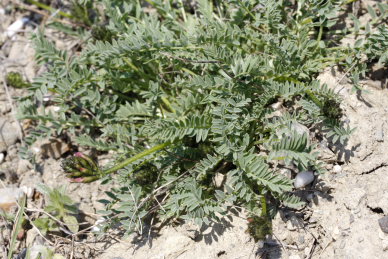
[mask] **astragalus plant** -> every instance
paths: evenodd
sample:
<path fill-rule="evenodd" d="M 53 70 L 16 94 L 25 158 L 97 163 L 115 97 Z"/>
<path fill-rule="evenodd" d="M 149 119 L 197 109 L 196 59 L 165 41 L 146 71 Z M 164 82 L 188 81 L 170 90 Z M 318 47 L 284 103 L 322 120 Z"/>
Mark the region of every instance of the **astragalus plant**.
<path fill-rule="evenodd" d="M 250 231 L 259 238 L 270 232 L 270 219 L 279 206 L 299 207 L 304 203 L 293 194 L 293 180 L 280 173 L 282 168 L 291 168 L 294 174 L 303 171 L 323 172 L 323 165 L 318 159 L 316 142 L 325 138 L 331 143 L 345 142 L 352 130 L 343 126 L 340 99 L 334 91 L 316 81 L 317 74 L 326 67 L 339 63 L 346 66 L 346 59 L 355 55 L 349 48 L 337 47 L 329 37 L 330 28 L 337 23 L 339 12 L 346 7 L 346 1 L 314 0 L 307 1 L 265 0 L 194 1 L 193 5 L 180 1 L 132 1 L 102 0 L 93 2 L 94 6 L 102 6 L 104 12 L 89 32 L 90 36 L 79 52 L 72 54 L 58 49 L 41 34 L 34 37 L 38 61 L 49 69 L 35 79 L 29 95 L 21 103 L 21 117 L 39 120 L 39 124 L 25 141 L 31 144 L 37 137 L 68 133 L 78 145 L 104 152 L 113 152 L 116 161 L 105 168 L 101 168 L 87 156 L 80 154 L 64 163 L 64 169 L 74 182 L 88 182 L 103 178 L 103 183 L 114 181 L 121 187 L 112 189 L 107 196 L 105 217 L 120 221 L 128 231 L 142 231 L 143 225 L 173 219 L 191 220 L 200 225 L 217 221 L 233 208 L 245 208 L 255 222 L 264 227 Z M 54 97 L 50 102 L 60 108 L 56 114 L 36 108 L 36 102 L 43 103 L 43 97 L 49 93 Z"/>

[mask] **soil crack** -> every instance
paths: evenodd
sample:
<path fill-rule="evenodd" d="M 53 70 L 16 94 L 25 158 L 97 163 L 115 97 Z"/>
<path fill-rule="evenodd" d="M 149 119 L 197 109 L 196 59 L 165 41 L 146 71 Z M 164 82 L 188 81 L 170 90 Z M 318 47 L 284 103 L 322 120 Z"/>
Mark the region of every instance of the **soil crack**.
<path fill-rule="evenodd" d="M 388 164 L 386 163 L 381 163 L 381 164 L 375 167 L 370 170 L 362 172 L 361 175 L 369 174 L 372 173 L 381 168 L 384 167 L 388 166 Z"/>

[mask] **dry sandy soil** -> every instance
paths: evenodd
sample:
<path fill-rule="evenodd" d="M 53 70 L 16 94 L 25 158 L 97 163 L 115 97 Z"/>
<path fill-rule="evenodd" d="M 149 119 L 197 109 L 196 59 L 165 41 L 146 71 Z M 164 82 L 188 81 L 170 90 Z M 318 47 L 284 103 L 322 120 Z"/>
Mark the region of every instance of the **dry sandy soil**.
<path fill-rule="evenodd" d="M 255 243 L 246 232 L 247 222 L 243 213 L 231 217 L 232 221 L 226 221 L 202 230 L 193 225 L 188 224 L 163 227 L 159 232 L 152 232 L 149 238 L 143 239 L 133 236 L 121 240 L 119 234 L 114 231 L 98 236 L 90 234 L 74 241 L 64 238 L 53 238 L 49 244 L 33 229 L 27 230 L 19 243 L 19 251 L 28 246 L 46 245 L 67 258 L 99 258 L 110 259 L 117 258 L 306 258 L 388 258 L 388 235 L 381 231 L 378 220 L 388 214 L 388 155 L 387 151 L 388 135 L 388 94 L 386 78 L 388 74 L 387 68 L 375 68 L 373 74 L 362 83 L 367 93 L 353 93 L 347 75 L 340 72 L 335 68 L 329 68 L 320 75 L 319 79 L 330 87 L 337 90 L 343 98 L 342 107 L 349 125 L 357 129 L 346 146 L 331 147 L 321 142 L 322 159 L 329 163 L 327 174 L 319 176 L 311 186 L 301 191 L 300 195 L 307 200 L 307 206 L 300 210 L 281 210 L 273 221 L 274 235 L 262 243 Z M 29 33 L 33 33 L 36 27 L 31 23 L 12 39 L 3 37 L 0 53 L 0 151 L 0 177 L 3 187 L 30 187 L 33 191 L 40 182 L 55 187 L 67 182 L 59 166 L 61 158 L 69 154 L 71 147 L 60 140 L 44 140 L 34 146 L 39 158 L 35 166 L 18 157 L 18 150 L 23 140 L 21 129 L 28 128 L 27 122 L 18 123 L 15 119 L 17 103 L 11 98 L 24 95 L 26 90 L 10 88 L 4 82 L 4 73 L 11 71 L 19 71 L 30 81 L 41 69 L 33 61 L 34 52 L 28 38 Z M 82 213 L 82 220 L 91 225 L 100 217 L 95 212 L 104 208 L 97 200 L 104 197 L 104 191 L 110 186 L 70 184 L 67 189 L 72 198 L 77 202 Z M 0 36 L 8 25 L 18 18 L 18 14 L 13 12 L 8 15 L 0 15 Z M 62 48 L 70 48 L 76 42 L 53 32 L 50 36 Z M 42 208 L 42 198 L 32 194 L 27 202 L 30 208 Z M 10 235 L 10 231 L 3 228 L 0 238 L 0 248 Z M 109 160 L 109 154 L 100 159 Z"/>

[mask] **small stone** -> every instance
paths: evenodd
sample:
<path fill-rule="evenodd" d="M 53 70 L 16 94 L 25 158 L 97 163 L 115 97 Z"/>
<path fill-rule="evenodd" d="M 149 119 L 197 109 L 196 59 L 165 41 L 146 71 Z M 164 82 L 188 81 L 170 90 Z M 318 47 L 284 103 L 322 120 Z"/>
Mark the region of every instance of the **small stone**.
<path fill-rule="evenodd" d="M 299 235 L 298 238 L 299 245 L 300 244 L 304 244 L 305 243 L 305 239 L 303 235 Z"/>
<path fill-rule="evenodd" d="M 304 254 L 306 257 L 307 258 L 310 254 L 311 247 L 305 247 L 304 250 Z"/>
<path fill-rule="evenodd" d="M 359 237 L 358 240 L 359 243 L 363 242 L 364 238 L 363 237 Z"/>
<path fill-rule="evenodd" d="M 338 237 L 339 239 L 341 233 L 338 227 L 336 226 L 333 231 L 332 233 L 332 237 L 334 240 L 338 240 Z"/>
<path fill-rule="evenodd" d="M 349 223 L 352 224 L 353 223 L 355 219 L 354 220 L 354 216 L 355 215 L 351 214 L 349 216 Z"/>
<path fill-rule="evenodd" d="M 5 158 L 4 154 L 5 153 L 0 153 L 0 165 L 4 160 L 4 156 Z"/>
<path fill-rule="evenodd" d="M 22 190 L 25 195 L 29 198 L 33 198 L 32 197 L 34 193 L 34 189 L 32 187 L 22 186 L 21 185 L 20 190 Z"/>
<path fill-rule="evenodd" d="M 388 216 L 386 216 L 384 217 L 379 219 L 378 222 L 381 229 L 384 233 L 388 233 Z"/>
<path fill-rule="evenodd" d="M 271 108 L 275 110 L 275 111 L 283 109 L 282 108 L 282 102 L 277 102 L 275 103 L 270 105 Z"/>
<path fill-rule="evenodd" d="M 335 167 L 334 165 L 332 171 L 335 173 L 341 173 L 342 169 L 343 168 L 339 165 L 335 165 Z"/>
<path fill-rule="evenodd" d="M 387 251 L 388 249 L 388 241 L 387 240 L 383 240 L 382 243 L 383 251 Z"/>
<path fill-rule="evenodd" d="M 378 229 L 378 237 L 382 240 L 388 240 L 388 234 L 384 233 L 381 229 Z"/>
<path fill-rule="evenodd" d="M 297 174 L 294 184 L 295 188 L 300 188 L 304 187 L 313 182 L 315 177 L 314 178 L 314 173 L 311 171 L 305 171 Z"/>
<path fill-rule="evenodd" d="M 213 180 L 213 182 L 216 188 L 218 188 L 222 187 L 223 184 L 225 179 L 225 175 L 217 172 L 214 177 Z"/>
<path fill-rule="evenodd" d="M 16 123 L 12 123 L 7 120 L 4 118 L 0 118 L 0 152 L 3 152 L 7 150 L 8 146 L 15 144 L 19 137 L 19 131 L 17 126 Z"/>
<path fill-rule="evenodd" d="M 9 188 L 4 188 L 0 189 L 0 210 L 3 210 L 7 212 L 9 211 L 16 206 L 17 206 L 17 203 L 18 199 L 24 195 L 24 191 L 19 188 L 7 187 Z"/>
<path fill-rule="evenodd" d="M 27 17 L 23 17 L 23 18 L 18 19 L 12 23 L 12 24 L 8 26 L 9 27 L 5 30 L 4 35 L 9 36 L 7 37 L 11 38 L 22 29 L 25 25 L 25 24 L 29 22 L 29 20 Z"/>
<path fill-rule="evenodd" d="M 380 142 L 384 142 L 384 130 L 382 125 L 381 128 L 380 128 L 376 131 L 375 136 L 376 141 Z"/>

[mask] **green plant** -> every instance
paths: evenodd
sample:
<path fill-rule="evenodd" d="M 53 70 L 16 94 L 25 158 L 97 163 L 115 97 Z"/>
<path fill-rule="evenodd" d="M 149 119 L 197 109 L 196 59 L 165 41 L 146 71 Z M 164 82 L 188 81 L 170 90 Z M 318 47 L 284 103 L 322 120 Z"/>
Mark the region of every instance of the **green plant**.
<path fill-rule="evenodd" d="M 117 159 L 114 163 L 103 168 L 86 156 L 82 159 L 73 157 L 63 163 L 63 167 L 69 177 L 78 182 L 87 182 L 102 179 L 104 183 L 115 181 L 120 185 L 107 193 L 109 200 L 101 200 L 108 206 L 103 215 L 121 222 L 128 231 L 142 231 L 144 224 L 174 218 L 194 221 L 199 225 L 216 221 L 234 206 L 245 207 L 252 215 L 255 223 L 269 220 L 278 206 L 299 207 L 304 203 L 293 194 L 293 182 L 278 172 L 281 168 L 292 165 L 301 170 L 323 171 L 322 163 L 317 160 L 316 144 L 309 134 L 309 129 L 317 130 L 319 136 L 345 143 L 353 129 L 343 127 L 340 97 L 332 90 L 315 79 L 318 73 L 328 66 L 340 64 L 358 54 L 358 49 L 332 46 L 338 39 L 329 37 L 328 29 L 336 23 L 339 14 L 346 7 L 342 1 L 280 1 L 272 0 L 250 1 L 199 1 L 195 10 L 187 10 L 177 1 L 147 1 L 153 8 L 152 14 L 137 1 L 102 0 L 97 3 L 105 6 L 105 17 L 109 22 L 106 28 L 115 38 L 94 38 L 89 41 L 78 55 L 59 50 L 41 34 L 34 36 L 37 60 L 49 66 L 49 71 L 36 78 L 29 95 L 21 100 L 21 118 L 38 119 L 41 125 L 24 140 L 30 145 L 39 137 L 66 132 L 75 136 L 74 140 L 80 145 L 103 151 L 115 151 Z M 53 101 L 61 110 L 56 114 L 38 113 L 34 102 L 50 92 L 54 97 Z M 269 221 L 262 230 L 251 224 L 250 231 L 263 239 L 271 225 Z M 28 155 L 26 148 L 23 154 Z"/>
<path fill-rule="evenodd" d="M 20 73 L 16 72 L 8 72 L 5 79 L 7 84 L 8 85 L 17 88 L 26 88 L 31 86 L 31 84 L 25 81 Z"/>
<path fill-rule="evenodd" d="M 11 238 L 8 251 L 8 259 L 14 258 L 12 256 L 15 251 L 16 247 L 16 244 L 17 236 L 19 232 L 22 228 L 24 218 L 24 214 L 26 203 L 26 198 L 27 197 L 23 196 L 20 201 L 19 204 L 19 209 L 15 218 L 14 223 L 13 232 L 12 230 Z"/>
<path fill-rule="evenodd" d="M 38 186 L 40 191 L 44 194 L 47 202 L 43 211 L 48 212 L 32 222 L 45 236 L 49 232 L 56 232 L 60 231 L 60 227 L 67 227 L 71 232 L 75 233 L 79 230 L 79 225 L 75 216 L 78 212 L 78 210 L 74 203 L 69 196 L 65 194 L 65 187 L 61 187 L 52 189 L 42 184 Z"/>

